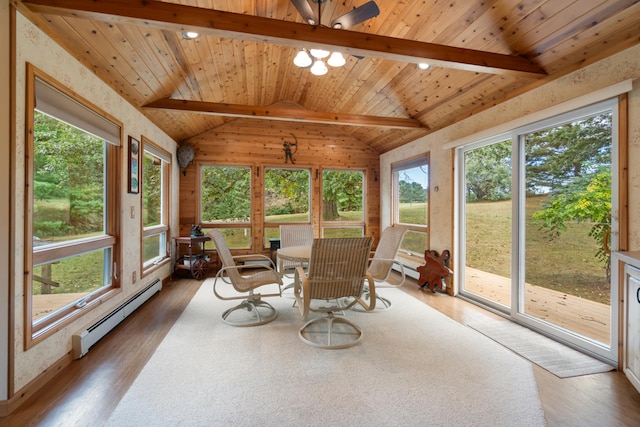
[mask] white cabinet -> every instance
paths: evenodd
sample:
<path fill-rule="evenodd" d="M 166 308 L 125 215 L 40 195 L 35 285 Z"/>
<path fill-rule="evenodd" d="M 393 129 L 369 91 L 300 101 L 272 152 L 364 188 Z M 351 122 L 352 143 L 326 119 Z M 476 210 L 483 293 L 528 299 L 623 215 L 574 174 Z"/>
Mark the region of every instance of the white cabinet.
<path fill-rule="evenodd" d="M 638 391 L 640 391 L 640 269 L 634 267 L 626 263 L 624 270 L 624 302 L 624 346 L 623 369 L 626 375 Z"/>

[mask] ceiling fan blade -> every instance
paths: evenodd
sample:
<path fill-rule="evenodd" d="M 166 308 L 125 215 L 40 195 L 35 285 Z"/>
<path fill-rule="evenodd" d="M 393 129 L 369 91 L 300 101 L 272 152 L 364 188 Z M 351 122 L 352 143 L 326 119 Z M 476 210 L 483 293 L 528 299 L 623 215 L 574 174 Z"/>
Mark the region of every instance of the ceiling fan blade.
<path fill-rule="evenodd" d="M 338 29 L 346 29 L 351 27 L 376 16 L 380 13 L 380 11 L 376 3 L 372 0 L 359 7 L 358 7 L 347 13 L 337 18 L 331 22 L 331 27 Z"/>
<path fill-rule="evenodd" d="M 295 6 L 299 13 L 308 24 L 313 25 L 318 25 L 319 23 L 318 17 L 316 15 L 307 0 L 291 0 L 294 6 Z"/>

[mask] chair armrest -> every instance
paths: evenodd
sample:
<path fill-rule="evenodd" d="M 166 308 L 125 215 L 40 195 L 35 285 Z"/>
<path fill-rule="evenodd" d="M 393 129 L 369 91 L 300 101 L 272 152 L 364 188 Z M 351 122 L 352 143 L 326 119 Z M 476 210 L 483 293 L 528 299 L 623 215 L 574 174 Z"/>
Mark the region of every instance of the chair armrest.
<path fill-rule="evenodd" d="M 262 269 L 269 270 L 280 276 L 276 269 L 271 266 L 262 264 L 241 264 L 239 265 L 229 266 L 223 267 L 217 272 L 220 273 L 227 270 L 237 270 L 239 271 L 249 269 Z"/>
<path fill-rule="evenodd" d="M 281 296 L 281 275 L 274 269 L 266 265 L 254 264 L 250 264 L 248 265 L 244 265 L 224 266 L 217 272 L 214 280 L 213 289 L 214 294 L 221 300 L 229 300 L 246 298 L 246 295 L 234 296 L 232 297 L 224 296 L 217 291 L 218 278 L 227 285 L 232 285 L 239 292 L 248 292 L 239 289 L 233 284 L 229 278 L 224 276 L 225 271 L 257 268 L 271 271 L 274 277 L 273 284 L 278 283 L 279 294 L 262 294 L 265 296 Z"/>
<path fill-rule="evenodd" d="M 367 304 L 365 300 L 361 298 L 362 297 L 357 298 L 358 303 L 367 311 L 371 311 L 375 309 L 376 302 L 375 285 L 375 281 L 372 276 L 368 271 L 366 274 L 366 279 L 370 285 L 368 285 L 369 291 L 369 304 Z"/>
<path fill-rule="evenodd" d="M 302 316 L 306 320 L 309 314 L 310 310 L 310 291 L 308 278 L 304 269 L 301 265 L 295 268 L 294 283 L 294 296 L 298 304 L 299 309 Z"/>
<path fill-rule="evenodd" d="M 390 277 L 393 267 L 390 268 L 388 273 L 385 278 L 375 279 L 374 280 L 381 282 L 385 281 L 391 285 L 395 287 L 399 287 L 403 285 L 406 279 L 406 276 L 403 264 L 394 258 L 395 259 L 379 258 L 369 258 L 369 262 L 375 261 L 386 262 L 390 262 L 399 266 L 400 268 L 400 272 L 401 277 L 399 283 L 391 283 L 386 280 Z"/>
<path fill-rule="evenodd" d="M 269 266 L 273 269 L 275 269 L 275 265 L 272 259 L 265 255 L 261 254 L 248 254 L 246 255 L 237 255 L 233 256 L 234 261 L 239 261 L 241 262 L 247 260 L 257 260 L 264 259 L 269 261 Z"/>

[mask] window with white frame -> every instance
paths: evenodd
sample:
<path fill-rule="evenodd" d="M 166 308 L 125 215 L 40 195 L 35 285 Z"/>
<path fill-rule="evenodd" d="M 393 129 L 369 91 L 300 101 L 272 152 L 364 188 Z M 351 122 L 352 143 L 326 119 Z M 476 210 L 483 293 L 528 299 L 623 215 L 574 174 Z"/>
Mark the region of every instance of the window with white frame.
<path fill-rule="evenodd" d="M 617 338 L 618 296 L 611 272 L 611 252 L 617 249 L 620 230 L 617 212 L 625 205 L 625 183 L 621 169 L 618 135 L 627 134 L 626 103 L 620 103 L 616 95 L 621 85 L 598 92 L 597 97 L 609 92 L 611 98 L 597 101 L 595 93 L 584 107 L 575 109 L 546 111 L 525 118 L 510 130 L 508 122 L 494 135 L 457 147 L 456 156 L 458 221 L 456 225 L 457 279 L 460 294 L 536 330 L 611 361 L 616 361 L 618 356 Z M 562 310 L 547 310 L 558 298 L 562 299 Z M 585 307 L 598 307 L 588 316 L 584 316 Z"/>
<path fill-rule="evenodd" d="M 117 236 L 119 153 L 121 127 L 93 106 L 70 95 L 63 87 L 29 65 L 28 75 L 27 123 L 30 130 L 25 153 L 26 164 L 25 251 L 26 257 L 25 266 L 30 272 L 25 283 L 26 342 L 27 348 L 54 331 L 56 326 L 76 316 L 117 284 L 114 273 L 118 258 Z"/>
<path fill-rule="evenodd" d="M 142 261 L 143 272 L 148 271 L 168 259 L 169 217 L 170 172 L 171 158 L 170 154 L 155 144 L 143 137 L 142 194 L 142 215 L 143 235 L 142 248 L 143 252 Z"/>

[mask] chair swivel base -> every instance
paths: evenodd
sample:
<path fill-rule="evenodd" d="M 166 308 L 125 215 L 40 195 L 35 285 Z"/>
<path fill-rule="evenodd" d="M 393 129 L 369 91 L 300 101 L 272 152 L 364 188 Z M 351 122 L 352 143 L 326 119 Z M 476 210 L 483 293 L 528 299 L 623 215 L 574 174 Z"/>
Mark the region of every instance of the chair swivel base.
<path fill-rule="evenodd" d="M 234 307 L 227 309 L 222 315 L 222 320 L 226 323 L 232 326 L 242 327 L 249 326 L 256 326 L 265 324 L 277 319 L 277 312 L 273 306 L 266 302 L 259 299 L 254 299 L 252 300 L 246 300 Z M 242 314 L 238 314 L 241 312 L 245 312 Z"/>
<path fill-rule="evenodd" d="M 350 347 L 359 343 L 362 339 L 362 330 L 355 324 L 344 318 L 335 318 L 332 312 L 325 317 L 321 317 L 313 319 L 304 324 L 299 331 L 299 336 L 302 341 L 307 344 L 318 348 L 329 349 L 341 349 Z M 312 336 L 318 336 L 319 340 L 312 339 Z"/>
<path fill-rule="evenodd" d="M 359 304 L 356 304 L 352 309 L 353 311 L 370 313 L 371 312 L 379 312 L 388 310 L 391 306 L 391 301 L 388 299 L 383 297 L 376 293 L 376 304 L 374 310 L 367 310 Z M 362 300 L 368 302 L 370 299 L 370 293 L 366 289 L 362 296 Z M 353 301 L 351 297 L 347 302 Z"/>

